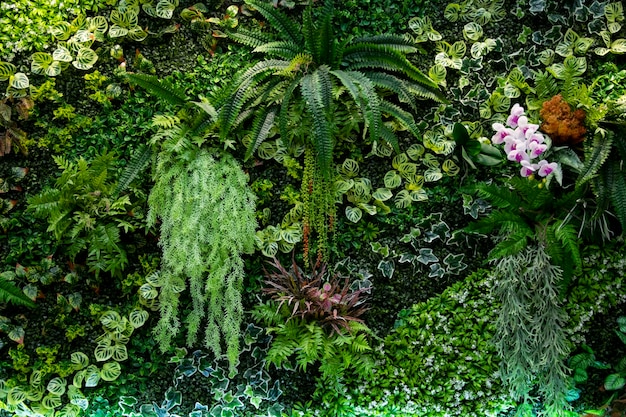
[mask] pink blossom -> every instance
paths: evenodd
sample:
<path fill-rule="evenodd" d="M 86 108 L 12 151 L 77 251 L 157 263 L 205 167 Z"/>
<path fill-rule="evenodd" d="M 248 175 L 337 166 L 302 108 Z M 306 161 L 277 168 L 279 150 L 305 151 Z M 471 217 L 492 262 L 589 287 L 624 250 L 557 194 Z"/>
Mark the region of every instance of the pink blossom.
<path fill-rule="evenodd" d="M 521 163 L 522 167 L 520 171 L 520 175 L 523 177 L 528 177 L 533 174 L 533 173 L 537 168 L 537 164 L 532 164 L 527 160 L 522 160 Z"/>
<path fill-rule="evenodd" d="M 524 108 L 522 107 L 517 103 L 512 107 L 510 115 L 507 119 L 507 124 L 512 128 L 516 128 L 518 125 L 518 121 L 521 116 L 523 116 L 524 112 Z"/>
<path fill-rule="evenodd" d="M 558 166 L 556 162 L 548 163 L 546 160 L 542 160 L 537 164 L 539 168 L 538 172 L 539 176 L 544 177 L 545 177 L 552 173 Z"/>
<path fill-rule="evenodd" d="M 538 143 L 536 142 L 532 142 L 528 144 L 528 148 L 530 151 L 530 158 L 533 159 L 537 157 L 543 153 L 547 148 L 547 145 Z"/>
<path fill-rule="evenodd" d="M 500 123 L 494 123 L 492 127 L 493 127 L 496 132 L 493 136 L 492 139 L 492 143 L 496 144 L 500 144 L 504 142 L 504 138 L 507 136 L 513 135 L 514 131 L 511 129 L 507 128 L 503 125 Z"/>

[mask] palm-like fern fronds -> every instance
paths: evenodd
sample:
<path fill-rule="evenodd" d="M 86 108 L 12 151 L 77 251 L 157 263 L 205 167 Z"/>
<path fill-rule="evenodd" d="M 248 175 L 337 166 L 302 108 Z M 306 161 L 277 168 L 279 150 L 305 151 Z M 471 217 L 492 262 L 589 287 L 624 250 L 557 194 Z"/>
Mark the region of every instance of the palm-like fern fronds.
<path fill-rule="evenodd" d="M 613 140 L 613 133 L 605 131 L 597 131 L 594 135 L 593 140 L 590 146 L 586 146 L 585 159 L 585 163 L 577 181 L 577 186 L 580 186 L 586 183 L 596 175 L 598 171 L 608 158 L 612 148 Z"/>
<path fill-rule="evenodd" d="M 118 183 L 113 193 L 114 196 L 117 196 L 129 186 L 133 180 L 139 176 L 145 169 L 152 158 L 152 148 L 148 146 L 140 146 L 137 150 L 120 176 Z"/>
<path fill-rule="evenodd" d="M 147 90 L 152 94 L 164 100 L 173 105 L 181 106 L 187 103 L 188 100 L 184 92 L 181 91 L 165 80 L 159 80 L 156 76 L 145 74 L 138 74 L 128 73 L 127 76 L 131 82 Z"/>
<path fill-rule="evenodd" d="M 12 283 L 4 279 L 0 278 L 0 303 L 11 303 L 9 304 L 24 306 L 32 308 L 36 306 L 34 302 L 29 298 L 16 286 Z"/>

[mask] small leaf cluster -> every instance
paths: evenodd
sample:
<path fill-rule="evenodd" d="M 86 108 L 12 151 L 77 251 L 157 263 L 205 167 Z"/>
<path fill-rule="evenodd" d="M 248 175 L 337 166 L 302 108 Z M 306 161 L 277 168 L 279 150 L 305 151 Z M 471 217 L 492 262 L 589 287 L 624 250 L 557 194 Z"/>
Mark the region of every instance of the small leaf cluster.
<path fill-rule="evenodd" d="M 122 241 L 123 233 L 130 233 L 140 226 L 142 218 L 140 201 L 133 203 L 129 195 L 115 195 L 116 184 L 114 180 L 116 167 L 116 159 L 113 153 L 103 153 L 95 158 L 91 163 L 82 158 L 75 162 L 69 161 L 62 157 L 54 157 L 55 161 L 62 172 L 56 181 L 55 185 L 28 199 L 28 210 L 38 218 L 45 219 L 48 223 L 47 231 L 53 233 L 73 262 L 79 254 L 85 254 L 87 264 L 98 279 L 100 272 L 107 272 L 114 276 L 119 276 L 128 264 L 127 245 Z"/>
<path fill-rule="evenodd" d="M 367 352 L 372 351 L 367 337 L 369 330 L 359 317 L 366 311 L 362 294 L 370 288 L 355 288 L 347 277 L 342 284 L 339 275 L 329 276 L 324 267 L 314 268 L 310 274 L 306 274 L 294 263 L 290 270 L 286 269 L 275 259 L 273 265 L 277 271 L 267 276 L 265 292 L 272 295 L 272 299 L 255 307 L 252 312 L 253 317 L 267 326 L 268 333 L 273 335 L 273 340 L 267 356 L 267 362 L 278 367 L 292 366 L 294 358 L 296 367 L 306 371 L 308 366 L 318 364 L 324 378 L 342 379 L 345 373 L 353 373 L 363 376 L 368 375 L 373 365 L 372 358 Z"/>

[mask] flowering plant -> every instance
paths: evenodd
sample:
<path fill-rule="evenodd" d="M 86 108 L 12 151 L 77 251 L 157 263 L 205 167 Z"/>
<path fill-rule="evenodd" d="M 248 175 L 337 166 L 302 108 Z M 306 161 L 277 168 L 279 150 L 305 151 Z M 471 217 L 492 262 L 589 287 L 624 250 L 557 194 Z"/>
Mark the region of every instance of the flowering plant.
<path fill-rule="evenodd" d="M 492 126 L 496 132 L 492 138 L 492 143 L 496 144 L 500 144 L 504 143 L 504 148 L 508 160 L 517 162 L 521 164 L 520 175 L 527 178 L 536 172 L 540 177 L 546 177 L 559 168 L 557 162 L 549 162 L 543 159 L 536 163 L 531 162 L 541 155 L 548 149 L 544 136 L 538 131 L 540 125 L 529 123 L 523 107 L 516 103 L 512 108 L 505 125 L 501 123 L 494 123 Z"/>

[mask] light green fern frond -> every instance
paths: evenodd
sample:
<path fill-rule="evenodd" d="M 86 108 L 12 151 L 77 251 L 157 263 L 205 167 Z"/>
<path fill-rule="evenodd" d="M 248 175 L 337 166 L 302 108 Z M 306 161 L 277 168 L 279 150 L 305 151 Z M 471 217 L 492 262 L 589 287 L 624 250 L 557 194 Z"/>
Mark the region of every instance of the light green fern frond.
<path fill-rule="evenodd" d="M 611 153 L 613 141 L 613 133 L 610 131 L 605 131 L 598 128 L 594 134 L 593 139 L 589 144 L 585 146 L 585 162 L 577 180 L 577 186 L 579 187 L 587 182 L 596 175 L 601 166 L 603 165 Z"/>
<path fill-rule="evenodd" d="M 184 92 L 181 91 L 165 80 L 159 80 L 156 76 L 145 74 L 138 74 L 128 73 L 127 76 L 132 83 L 140 86 L 159 98 L 166 101 L 171 104 L 181 106 L 186 104 L 188 100 Z"/>

